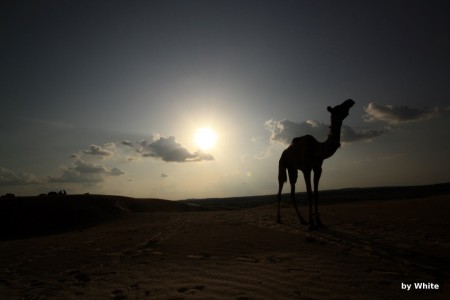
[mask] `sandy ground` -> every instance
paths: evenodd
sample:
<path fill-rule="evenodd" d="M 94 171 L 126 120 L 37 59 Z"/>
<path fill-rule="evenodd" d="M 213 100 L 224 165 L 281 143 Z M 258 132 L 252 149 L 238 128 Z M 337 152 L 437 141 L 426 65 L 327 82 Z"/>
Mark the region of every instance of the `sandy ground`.
<path fill-rule="evenodd" d="M 225 211 L 157 212 L 127 213 L 124 217 L 86 229 L 46 236 L 23 239 L 0 241 L 0 299 L 318 299 L 450 299 L 450 195 L 427 198 L 335 204 L 322 206 L 322 218 L 328 228 L 311 233 L 299 224 L 292 207 L 285 205 L 282 210 L 284 224 L 275 224 L 276 204 L 249 209 Z M 416 290 L 413 283 L 430 283 L 439 285 L 439 289 Z M 402 289 L 402 284 L 413 284 L 410 291 Z"/>

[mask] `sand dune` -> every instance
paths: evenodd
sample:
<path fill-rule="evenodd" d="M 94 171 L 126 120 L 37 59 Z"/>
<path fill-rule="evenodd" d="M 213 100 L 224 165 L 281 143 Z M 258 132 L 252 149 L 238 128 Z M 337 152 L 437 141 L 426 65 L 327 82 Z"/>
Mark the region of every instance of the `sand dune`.
<path fill-rule="evenodd" d="M 66 232 L 72 230 L 86 228 L 101 223 L 118 219 L 128 213 L 136 212 L 167 211 L 186 211 L 193 210 L 194 206 L 179 202 L 156 199 L 137 199 L 119 196 L 97 195 L 84 194 L 86 195 L 61 195 L 30 197 L 19 197 L 8 199 L 2 199 L 0 202 L 0 239 L 8 239 L 25 238 L 35 236 Z M 196 211 L 201 207 L 195 207 Z"/>
<path fill-rule="evenodd" d="M 246 209 L 196 211 L 193 206 L 161 200 L 149 200 L 145 203 L 135 199 L 101 196 L 92 211 L 103 212 L 102 222 L 86 223 L 82 227 L 68 228 L 62 232 L 19 239 L 4 239 L 0 243 L 0 298 L 5 299 L 290 299 L 448 299 L 450 295 L 449 279 L 450 253 L 450 195 L 381 201 L 362 201 L 322 206 L 322 218 L 329 228 L 315 232 L 309 232 L 299 225 L 293 209 L 286 203 L 283 208 L 284 224 L 275 224 L 275 203 Z M 439 284 L 438 290 L 402 290 L 402 284 L 423 283 Z"/>

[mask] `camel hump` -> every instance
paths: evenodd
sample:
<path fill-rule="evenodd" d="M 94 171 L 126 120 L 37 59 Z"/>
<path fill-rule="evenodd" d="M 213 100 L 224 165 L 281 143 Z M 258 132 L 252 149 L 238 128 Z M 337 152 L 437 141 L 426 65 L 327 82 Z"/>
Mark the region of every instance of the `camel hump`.
<path fill-rule="evenodd" d="M 317 140 L 311 135 L 304 135 L 306 136 L 296 137 L 292 140 L 292 144 L 303 143 L 317 142 Z"/>

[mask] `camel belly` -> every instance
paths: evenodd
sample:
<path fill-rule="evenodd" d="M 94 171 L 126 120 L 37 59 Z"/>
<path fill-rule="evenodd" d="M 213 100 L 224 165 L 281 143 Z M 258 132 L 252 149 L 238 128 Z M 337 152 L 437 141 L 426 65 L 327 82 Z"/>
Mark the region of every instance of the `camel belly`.
<path fill-rule="evenodd" d="M 315 144 L 307 146 L 303 143 L 293 143 L 282 153 L 282 158 L 289 169 L 294 167 L 298 170 L 305 171 L 311 170 L 322 165 L 323 160 L 318 157 L 317 148 Z"/>

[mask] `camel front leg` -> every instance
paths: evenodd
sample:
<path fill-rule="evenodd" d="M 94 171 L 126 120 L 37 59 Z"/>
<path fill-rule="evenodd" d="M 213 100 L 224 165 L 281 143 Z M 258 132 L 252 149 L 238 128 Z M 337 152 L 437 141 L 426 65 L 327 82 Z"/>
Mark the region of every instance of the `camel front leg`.
<path fill-rule="evenodd" d="M 307 192 L 307 196 L 309 211 L 309 230 L 313 230 L 316 229 L 315 223 L 313 218 L 312 205 L 313 197 L 311 185 L 311 171 L 309 170 L 305 171 L 303 171 Z"/>
<path fill-rule="evenodd" d="M 296 202 L 295 195 L 295 186 L 297 179 L 298 174 L 296 169 L 294 170 L 289 170 L 289 178 L 291 187 L 291 191 L 290 196 L 292 201 L 298 217 L 300 222 L 302 225 L 306 225 L 308 224 L 303 218 L 300 213 L 299 209 Z"/>
<path fill-rule="evenodd" d="M 282 223 L 280 212 L 281 194 L 284 182 L 280 181 L 279 182 L 279 186 L 277 198 L 278 202 L 278 206 L 277 221 L 278 224 L 282 224 L 283 222 Z"/>
<path fill-rule="evenodd" d="M 296 202 L 295 195 L 295 184 L 293 185 L 291 185 L 291 199 L 293 203 L 295 209 L 298 217 L 302 225 L 306 225 L 308 224 L 301 215 L 298 207 Z"/>

